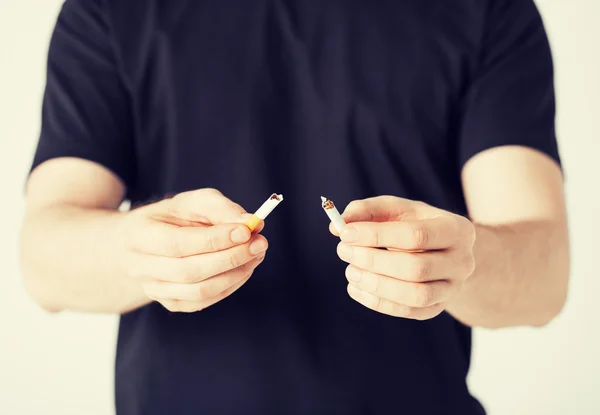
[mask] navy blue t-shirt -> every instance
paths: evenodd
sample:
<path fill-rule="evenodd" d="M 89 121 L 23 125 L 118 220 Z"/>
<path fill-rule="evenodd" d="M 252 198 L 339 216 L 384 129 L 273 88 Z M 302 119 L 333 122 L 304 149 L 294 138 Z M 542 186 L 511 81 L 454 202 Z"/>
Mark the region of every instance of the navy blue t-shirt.
<path fill-rule="evenodd" d="M 264 234 L 270 242 L 269 254 L 246 285 L 226 300 L 196 314 L 171 313 L 156 302 L 121 317 L 116 364 L 116 403 L 118 415 L 206 414 L 484 414 L 481 405 L 470 394 L 466 384 L 471 348 L 471 331 L 446 313 L 427 321 L 400 319 L 376 313 L 351 300 L 346 292 L 345 265 L 336 255 L 337 240 L 328 231 L 328 220 L 319 203 L 323 194 L 342 207 L 352 200 L 386 194 L 415 199 L 460 214 L 467 214 L 460 176 L 464 163 L 477 153 L 496 146 L 517 145 L 534 148 L 558 160 L 554 126 L 553 70 L 550 49 L 541 19 L 533 0 L 392 0 L 383 1 L 265 0 L 68 0 L 61 11 L 50 46 L 41 136 L 33 167 L 51 158 L 70 156 L 94 161 L 113 171 L 127 185 L 127 197 L 136 205 L 188 190 L 213 187 L 252 212 L 273 192 L 282 192 L 286 199 L 269 218 Z"/>

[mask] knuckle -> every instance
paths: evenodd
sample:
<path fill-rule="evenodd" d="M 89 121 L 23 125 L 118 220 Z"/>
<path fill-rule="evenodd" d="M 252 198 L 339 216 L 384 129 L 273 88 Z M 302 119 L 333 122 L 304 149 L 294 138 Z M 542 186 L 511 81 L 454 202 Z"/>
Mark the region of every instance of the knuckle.
<path fill-rule="evenodd" d="M 469 223 L 470 231 L 470 245 L 472 248 L 475 244 L 477 240 L 477 234 L 474 225 L 471 223 Z"/>
<path fill-rule="evenodd" d="M 234 252 L 227 254 L 227 264 L 229 268 L 230 269 L 234 269 L 238 268 L 241 264 L 241 260 L 239 256 L 239 253 L 235 252 Z"/>
<path fill-rule="evenodd" d="M 376 311 L 380 312 L 384 312 L 383 308 L 383 303 L 380 297 L 378 296 L 370 295 L 371 299 L 372 308 Z"/>
<path fill-rule="evenodd" d="M 215 195 L 221 195 L 222 193 L 218 190 L 216 188 L 208 187 L 200 190 L 206 194 Z"/>
<path fill-rule="evenodd" d="M 360 200 L 353 200 L 347 205 L 347 209 L 349 210 L 353 210 L 358 209 L 362 206 L 363 202 Z"/>
<path fill-rule="evenodd" d="M 196 192 L 196 195 L 200 202 L 209 197 L 218 197 L 222 196 L 222 193 L 218 190 L 214 188 L 203 188 Z"/>
<path fill-rule="evenodd" d="M 162 301 L 161 304 L 164 308 L 171 312 L 175 312 L 179 311 L 179 301 L 177 300 L 170 300 L 168 301 Z"/>
<path fill-rule="evenodd" d="M 198 303 L 192 302 L 187 302 L 185 303 L 180 305 L 178 311 L 182 313 L 193 313 L 201 310 L 202 308 Z"/>
<path fill-rule="evenodd" d="M 366 209 L 366 203 L 362 200 L 355 200 L 353 201 L 352 201 L 346 206 L 345 211 L 346 213 L 350 213 L 350 214 L 354 213 L 358 213 Z"/>
<path fill-rule="evenodd" d="M 429 237 L 429 232 L 426 227 L 417 225 L 412 228 L 411 233 L 411 245 L 416 249 L 421 249 L 426 248 Z"/>
<path fill-rule="evenodd" d="M 243 279 L 249 277 L 253 274 L 255 267 L 249 264 L 245 264 L 241 267 L 240 274 L 240 278 Z M 258 263 L 263 262 L 261 258 L 256 265 L 258 267 Z"/>
<path fill-rule="evenodd" d="M 120 223 L 118 226 L 117 233 L 120 241 L 122 241 L 122 246 L 128 251 L 136 251 L 140 248 L 141 242 L 141 235 L 144 233 L 139 231 L 146 227 L 150 222 L 147 217 L 142 216 L 139 211 L 133 210 L 128 213 Z"/>
<path fill-rule="evenodd" d="M 470 255 L 466 255 L 463 259 L 463 266 L 465 273 L 467 277 L 471 275 L 475 271 L 476 265 L 476 263 L 473 254 L 468 254 Z"/>
<path fill-rule="evenodd" d="M 119 235 L 123 245 L 122 246 L 128 251 L 137 251 L 139 244 L 138 239 L 139 233 L 134 231 L 133 226 L 124 226 L 122 230 Z"/>
<path fill-rule="evenodd" d="M 428 278 L 431 273 L 431 262 L 419 255 L 413 257 L 411 273 L 411 276 L 414 281 L 421 282 L 427 281 Z"/>
<path fill-rule="evenodd" d="M 245 282 L 245 280 L 242 280 L 237 283 L 228 287 L 220 293 L 214 297 L 218 301 L 219 301 L 231 295 L 241 287 Z"/>
<path fill-rule="evenodd" d="M 472 222 L 467 219 L 468 218 L 461 217 L 461 221 L 464 225 L 462 227 L 464 230 L 464 234 L 466 239 L 469 246 L 473 246 L 476 240 L 476 233 L 475 228 Z"/>
<path fill-rule="evenodd" d="M 431 207 L 430 205 L 423 201 L 415 201 L 415 206 L 420 209 L 426 209 Z"/>
<path fill-rule="evenodd" d="M 409 307 L 405 305 L 396 303 L 392 303 L 390 306 L 390 311 L 386 314 L 388 314 L 395 317 L 404 318 L 410 318 L 409 311 Z"/>
<path fill-rule="evenodd" d="M 174 217 L 180 217 L 181 215 L 181 206 L 185 197 L 186 193 L 182 193 L 174 196 L 166 202 L 167 202 L 167 214 Z"/>
<path fill-rule="evenodd" d="M 356 255 L 356 261 L 359 265 L 359 268 L 368 269 L 372 269 L 375 263 L 375 256 L 371 250 L 366 249 L 356 248 L 353 255 Z"/>
<path fill-rule="evenodd" d="M 433 318 L 439 315 L 443 311 L 443 307 L 440 305 L 436 306 L 432 306 L 423 312 L 420 313 L 416 318 L 419 320 L 428 320 Z"/>
<path fill-rule="evenodd" d="M 198 276 L 198 272 L 194 268 L 189 266 L 185 261 L 179 260 L 176 266 L 176 274 L 178 277 L 178 279 L 184 283 L 191 283 L 196 281 Z"/>
<path fill-rule="evenodd" d="M 129 278 L 136 279 L 143 279 L 146 275 L 145 276 L 146 273 L 143 267 L 139 261 L 131 259 L 129 259 L 126 268 L 126 274 Z"/>
<path fill-rule="evenodd" d="M 414 305 L 418 307 L 424 307 L 433 304 L 435 296 L 435 292 L 431 286 L 424 284 L 420 284 L 415 288 L 415 292 Z"/>
<path fill-rule="evenodd" d="M 409 306 L 401 306 L 400 309 L 400 313 L 403 317 L 411 319 L 417 319 L 418 321 L 419 317 L 418 308 Z"/>
<path fill-rule="evenodd" d="M 154 284 L 150 283 L 143 283 L 142 285 L 142 289 L 144 293 L 149 299 L 153 300 L 157 300 L 156 290 Z"/>
<path fill-rule="evenodd" d="M 145 273 L 140 266 L 136 265 L 137 266 L 132 266 L 128 268 L 127 273 L 128 277 L 134 279 L 140 279 L 144 278 L 145 274 Z"/>
<path fill-rule="evenodd" d="M 208 300 L 212 297 L 210 287 L 206 284 L 200 283 L 197 288 L 196 291 L 196 299 L 199 301 L 204 301 Z"/>
<path fill-rule="evenodd" d="M 385 290 L 385 288 L 382 283 L 382 278 L 374 276 L 376 277 L 372 279 L 372 289 L 374 294 L 378 296 L 382 294 Z"/>
<path fill-rule="evenodd" d="M 172 231 L 169 237 L 165 238 L 164 247 L 165 254 L 170 257 L 174 257 L 178 258 L 183 256 L 183 245 L 181 235 L 181 233 L 176 230 Z"/>
<path fill-rule="evenodd" d="M 244 278 L 248 277 L 252 274 L 254 269 L 252 263 L 247 263 L 242 265 L 241 265 L 236 269 L 230 271 L 231 277 L 230 276 L 230 281 L 238 281 Z"/>
<path fill-rule="evenodd" d="M 170 201 L 172 206 L 173 205 L 176 204 L 182 201 L 186 198 L 188 197 L 190 192 L 181 192 L 183 193 L 178 193 L 172 196 L 168 201 Z"/>
<path fill-rule="evenodd" d="M 378 247 L 382 246 L 382 242 L 381 231 L 383 230 L 378 227 L 376 227 L 376 228 L 372 230 L 368 230 L 367 237 L 367 243 L 369 246 Z"/>
<path fill-rule="evenodd" d="M 216 251 L 220 249 L 219 239 L 217 235 L 216 236 L 214 232 L 209 232 L 206 242 L 207 250 L 211 251 L 212 252 Z"/>

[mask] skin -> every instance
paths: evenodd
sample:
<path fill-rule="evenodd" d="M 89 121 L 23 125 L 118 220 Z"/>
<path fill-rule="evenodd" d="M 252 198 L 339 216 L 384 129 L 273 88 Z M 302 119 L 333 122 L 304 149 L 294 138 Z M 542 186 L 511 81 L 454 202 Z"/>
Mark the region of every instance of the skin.
<path fill-rule="evenodd" d="M 112 173 L 96 164 L 84 160 L 63 158 L 46 162 L 35 169 L 28 182 L 27 210 L 22 232 L 21 261 L 26 286 L 32 297 L 44 308 L 50 311 L 73 310 L 107 313 L 125 313 L 156 300 L 170 311 L 191 312 L 202 310 L 230 295 L 244 284 L 264 258 L 268 247 L 266 239 L 259 234 L 262 225 L 253 235 L 244 224 L 250 215 L 240 206 L 213 189 L 204 189 L 180 194 L 174 197 L 124 213 L 116 210 L 124 196 L 124 186 Z"/>
<path fill-rule="evenodd" d="M 470 219 L 422 203 L 391 196 L 384 196 L 350 203 L 343 214 L 348 224 L 342 231 L 338 254 L 347 264 L 348 294 L 359 303 L 378 312 L 399 317 L 423 320 L 433 318 L 445 310 L 467 325 L 498 328 L 519 325 L 539 326 L 549 323 L 560 311 L 566 299 L 569 268 L 568 237 L 561 169 L 546 156 L 533 150 L 519 147 L 500 147 L 478 154 L 465 165 L 462 176 Z M 45 309 L 56 311 L 67 309 L 97 312 L 124 313 L 156 300 L 171 311 L 191 312 L 201 310 L 227 297 L 244 284 L 263 259 L 268 243 L 259 233 L 251 234 L 243 224 L 248 216 L 244 209 L 214 189 L 203 189 L 186 193 L 128 212 L 116 211 L 124 195 L 124 187 L 117 177 L 99 165 L 79 159 L 61 158 L 44 163 L 33 172 L 28 183 L 27 210 L 22 232 L 21 257 L 25 283 L 32 297 Z M 233 231 L 240 232 L 240 238 L 233 241 Z M 68 252 L 69 261 L 64 261 L 64 252 Z"/>
<path fill-rule="evenodd" d="M 390 196 L 384 196 L 350 203 L 342 215 L 348 224 L 341 232 L 337 255 L 347 263 L 348 294 L 359 303 L 378 312 L 394 316 L 422 320 L 431 319 L 445 310 L 466 325 L 493 328 L 516 326 L 543 326 L 557 316 L 566 301 L 569 271 L 569 249 L 562 176 L 557 164 L 537 151 L 519 147 L 502 147 L 480 153 L 467 163 L 463 172 L 463 182 L 470 219 L 418 202 Z"/>

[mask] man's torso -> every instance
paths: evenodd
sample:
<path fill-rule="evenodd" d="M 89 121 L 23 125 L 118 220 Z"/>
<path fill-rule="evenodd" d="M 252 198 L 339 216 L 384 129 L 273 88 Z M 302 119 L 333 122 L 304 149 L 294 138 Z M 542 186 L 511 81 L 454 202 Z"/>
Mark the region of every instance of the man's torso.
<path fill-rule="evenodd" d="M 385 194 L 420 200 L 448 210 L 465 214 L 456 141 L 460 123 L 461 100 L 478 59 L 487 2 L 471 0 L 451 1 L 234 1 L 140 1 L 107 1 L 108 16 L 123 81 L 130 93 L 135 130 L 135 177 L 128 195 L 135 204 L 196 188 L 214 187 L 252 212 L 272 192 L 284 193 L 285 201 L 269 218 L 264 234 L 271 244 L 267 257 L 247 284 L 227 300 L 194 315 L 172 314 L 156 303 L 122 317 L 117 358 L 117 410 L 124 414 L 206 413 L 249 414 L 364 414 L 369 413 L 472 414 L 484 413 L 465 387 L 470 355 L 470 331 L 445 313 L 427 322 L 397 319 L 370 311 L 347 297 L 343 263 L 335 256 L 336 240 L 327 231 L 328 221 L 320 206 L 321 194 L 343 206 L 351 200 Z"/>

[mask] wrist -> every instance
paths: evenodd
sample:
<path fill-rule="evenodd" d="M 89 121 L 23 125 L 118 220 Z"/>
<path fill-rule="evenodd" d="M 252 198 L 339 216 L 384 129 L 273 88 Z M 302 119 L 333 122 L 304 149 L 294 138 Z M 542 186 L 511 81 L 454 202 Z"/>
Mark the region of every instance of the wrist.
<path fill-rule="evenodd" d="M 135 279 L 131 278 L 130 266 L 131 262 L 131 255 L 137 255 L 131 252 L 130 246 L 130 242 L 133 235 L 137 235 L 139 231 L 134 224 L 139 220 L 137 211 L 116 211 L 110 213 L 110 223 L 105 225 L 110 229 L 108 237 L 108 246 L 111 248 L 110 257 L 114 259 L 113 263 L 115 267 L 113 271 L 119 276 L 120 284 L 121 300 L 120 305 L 116 311 L 120 314 L 124 314 L 150 303 L 151 299 L 146 295 L 143 289 L 142 283 Z"/>

